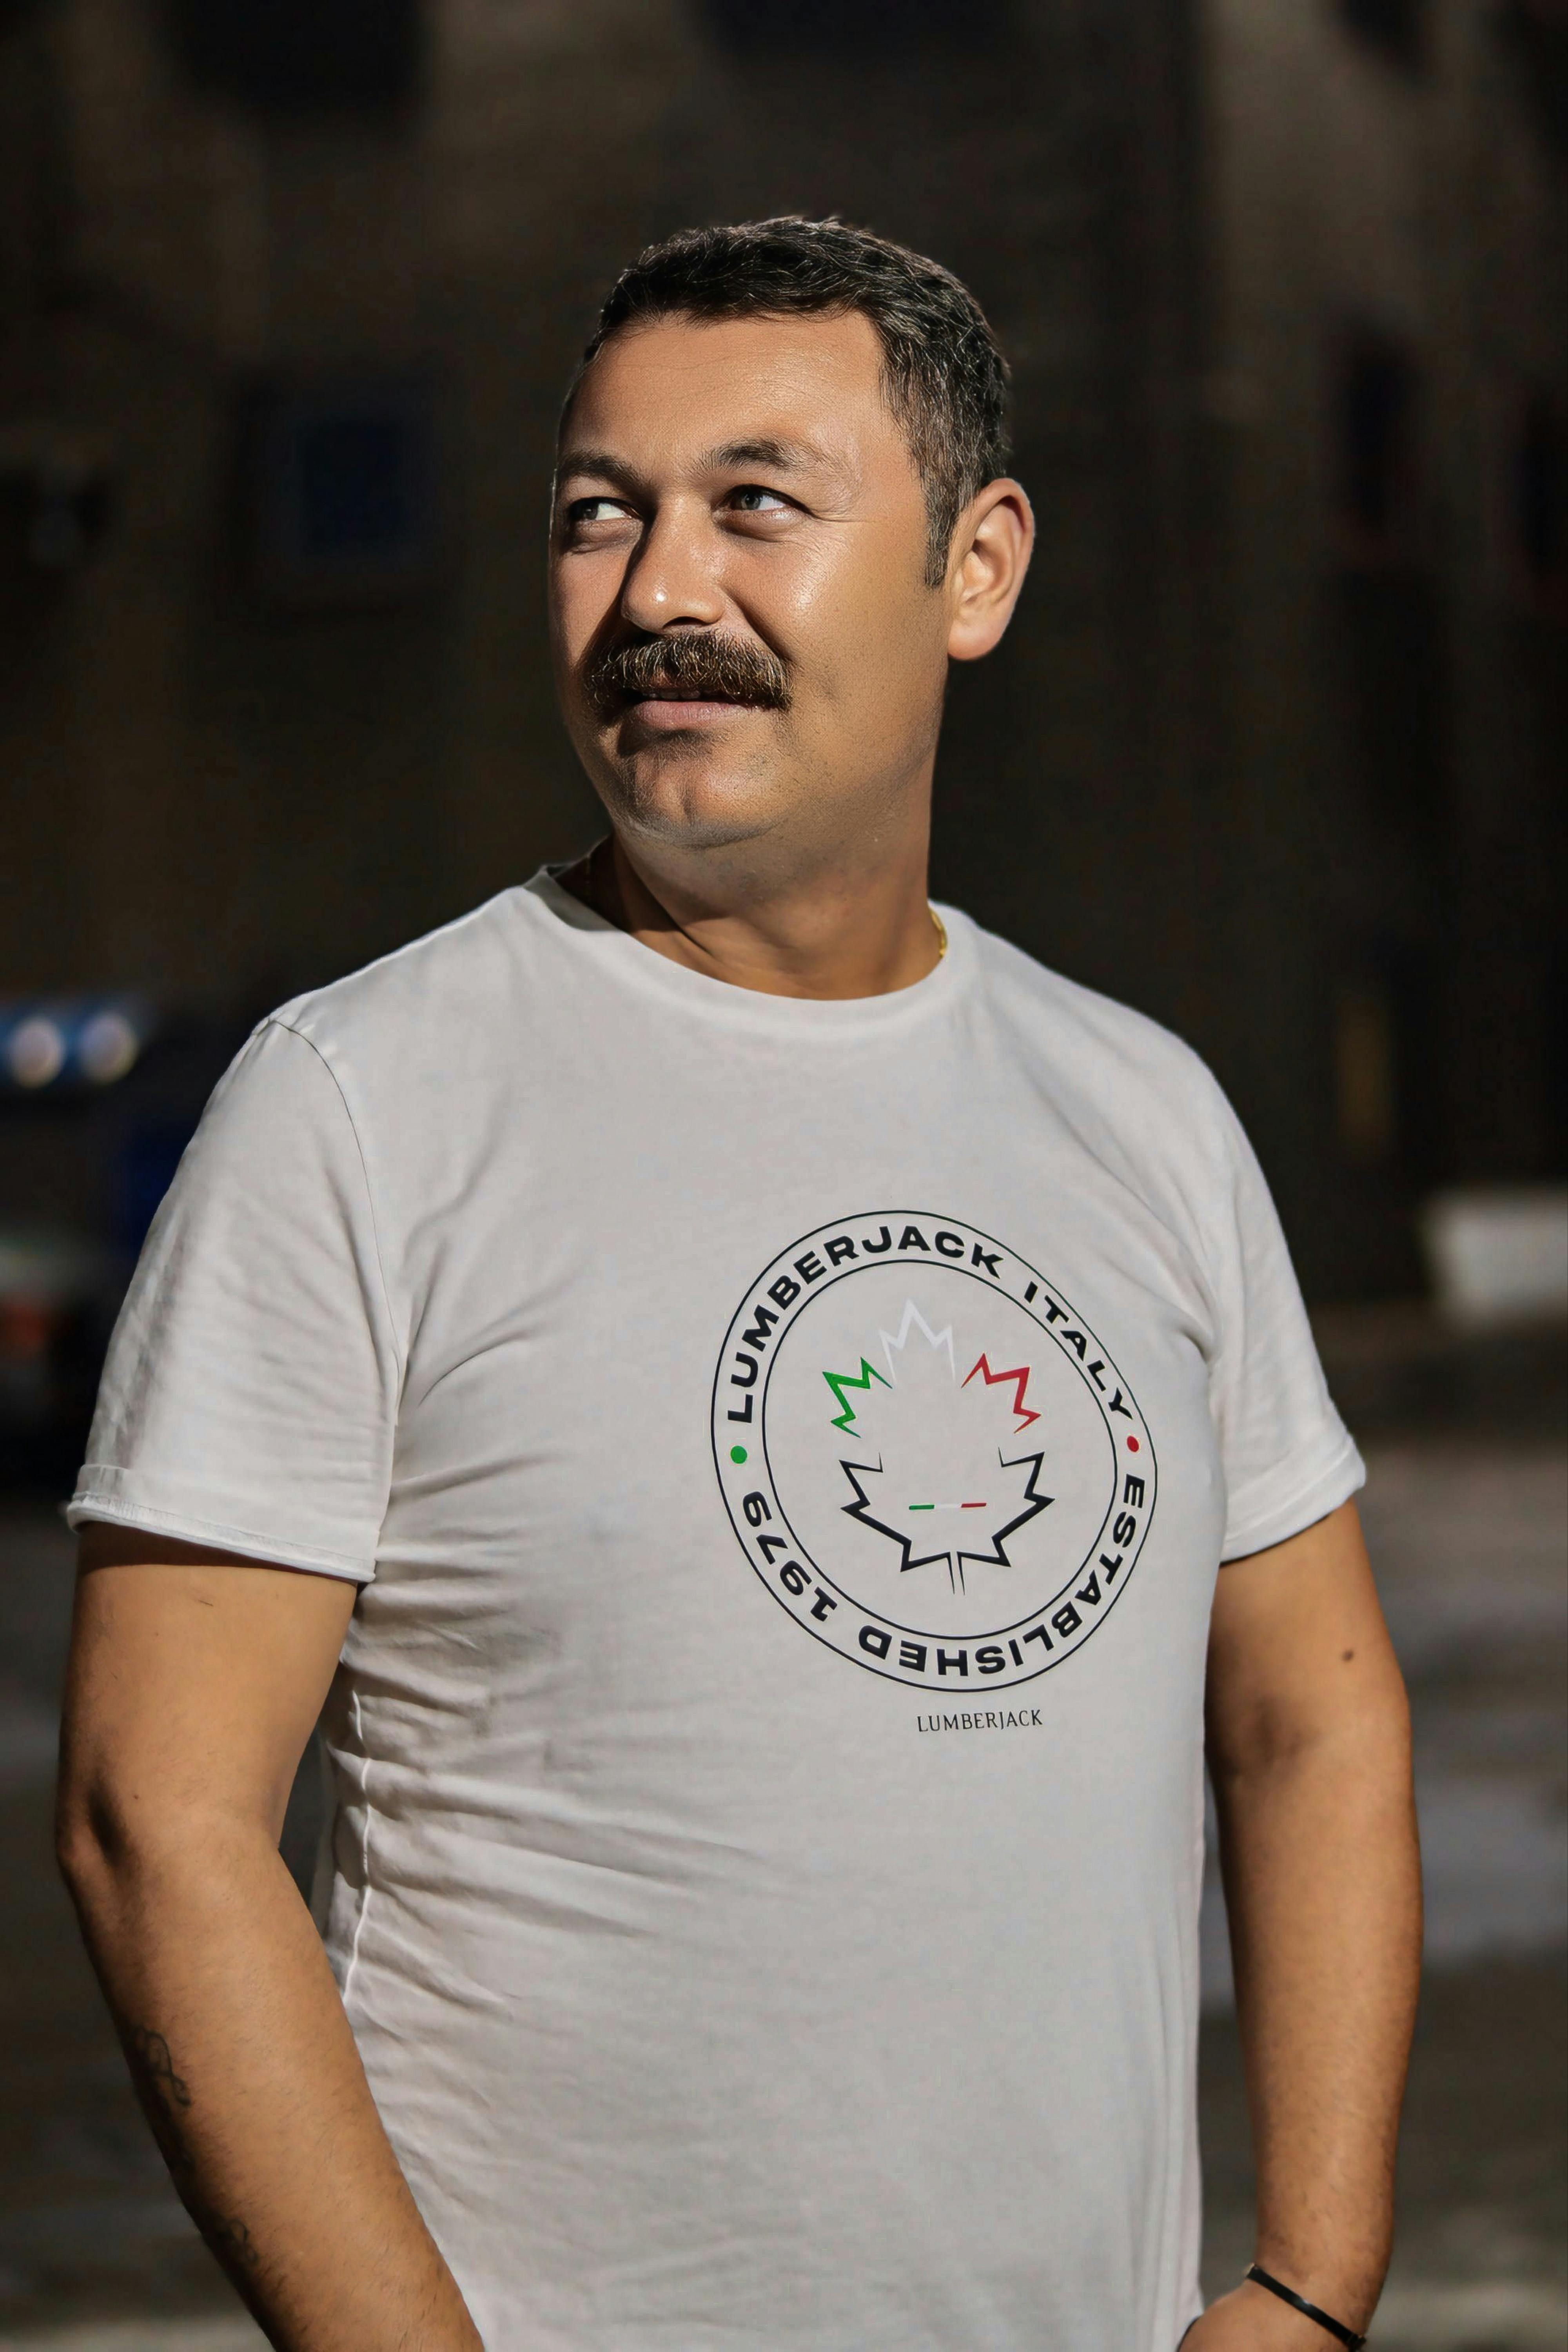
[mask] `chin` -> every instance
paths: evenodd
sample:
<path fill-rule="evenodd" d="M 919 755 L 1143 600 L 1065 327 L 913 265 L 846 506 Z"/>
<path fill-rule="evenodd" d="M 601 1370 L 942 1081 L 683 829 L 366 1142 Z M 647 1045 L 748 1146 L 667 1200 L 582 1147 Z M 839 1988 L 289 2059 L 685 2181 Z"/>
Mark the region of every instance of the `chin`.
<path fill-rule="evenodd" d="M 628 832 L 674 846 L 710 848 L 744 843 L 773 830 L 786 811 L 787 798 L 780 793 L 778 780 L 728 767 L 708 744 L 679 749 L 672 743 L 661 756 L 651 760 L 644 753 L 629 763 L 616 762 L 605 782 L 612 812 Z"/>

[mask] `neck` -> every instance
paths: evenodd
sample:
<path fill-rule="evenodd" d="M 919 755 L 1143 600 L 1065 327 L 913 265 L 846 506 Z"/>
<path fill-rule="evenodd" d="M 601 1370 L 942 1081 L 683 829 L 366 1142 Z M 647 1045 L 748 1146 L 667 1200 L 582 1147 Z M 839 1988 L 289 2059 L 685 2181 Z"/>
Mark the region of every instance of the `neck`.
<path fill-rule="evenodd" d="M 662 845 L 629 844 L 617 830 L 560 877 L 571 893 L 658 954 L 732 985 L 776 995 L 825 999 L 849 999 L 887 993 L 913 984 L 933 970 L 944 944 L 927 898 L 928 827 L 872 860 L 836 863 L 831 869 L 782 880 L 753 877 L 717 890 L 712 877 L 681 871 L 658 855 Z"/>

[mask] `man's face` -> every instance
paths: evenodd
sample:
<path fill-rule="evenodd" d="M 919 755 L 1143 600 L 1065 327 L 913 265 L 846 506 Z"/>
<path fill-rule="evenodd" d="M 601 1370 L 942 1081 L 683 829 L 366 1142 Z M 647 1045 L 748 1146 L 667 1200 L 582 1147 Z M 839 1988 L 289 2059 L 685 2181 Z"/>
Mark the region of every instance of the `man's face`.
<path fill-rule="evenodd" d="M 881 347 L 868 320 L 857 314 L 706 323 L 674 318 L 621 332 L 592 362 L 565 422 L 551 548 L 552 639 L 562 707 L 577 752 L 613 815 L 632 832 L 695 849 L 784 834 L 805 852 L 862 827 L 924 782 L 940 722 L 951 615 L 948 593 L 926 585 L 927 509 L 910 447 L 880 390 Z"/>

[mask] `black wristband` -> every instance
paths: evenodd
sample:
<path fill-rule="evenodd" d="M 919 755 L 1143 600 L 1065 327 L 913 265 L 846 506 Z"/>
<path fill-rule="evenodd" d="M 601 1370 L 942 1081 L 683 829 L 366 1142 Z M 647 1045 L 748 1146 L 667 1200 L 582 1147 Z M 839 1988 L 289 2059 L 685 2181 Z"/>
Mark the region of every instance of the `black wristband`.
<path fill-rule="evenodd" d="M 1246 2273 L 1247 2279 L 1262 2286 L 1319 2326 L 1352 2352 L 1360 2352 L 1367 2340 L 1365 2336 L 1355 2332 L 1273 2277 L 1255 2263 Z"/>

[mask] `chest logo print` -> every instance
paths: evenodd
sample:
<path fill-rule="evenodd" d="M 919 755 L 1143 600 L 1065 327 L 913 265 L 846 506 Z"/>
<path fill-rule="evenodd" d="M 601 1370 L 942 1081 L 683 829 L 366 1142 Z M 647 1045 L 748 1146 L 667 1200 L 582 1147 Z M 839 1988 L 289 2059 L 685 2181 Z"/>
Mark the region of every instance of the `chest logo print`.
<path fill-rule="evenodd" d="M 1024 1682 L 1070 1656 L 1101 1622 L 1132 1571 L 1154 1508 L 1157 1467 L 1147 1427 L 1125 1381 L 1089 1327 L 1044 1276 L 988 1235 L 955 1219 L 901 1210 L 842 1220 L 793 1243 L 748 1290 L 721 1348 L 712 1395 L 712 1450 L 721 1492 L 742 1552 L 774 1598 L 813 1635 L 863 1667 L 926 1690 Z"/>
<path fill-rule="evenodd" d="M 901 1574 L 932 1566 L 945 1568 L 951 1590 L 963 1590 L 966 1559 L 1010 1566 L 1005 1541 L 1047 1507 L 1053 1497 L 1037 1491 L 1043 1454 L 1008 1450 L 1042 1416 L 1025 1403 L 1030 1366 L 993 1372 L 984 1353 L 960 1379 L 952 1324 L 939 1333 L 931 1329 L 913 1298 L 906 1300 L 898 1334 L 879 1333 L 885 1374 L 862 1357 L 858 1378 L 823 1372 L 830 1390 L 845 1409 L 834 1421 L 861 1449 L 840 1464 L 856 1498 L 844 1506 L 848 1515 L 900 1546 Z M 933 1496 L 945 1484 L 986 1493 Z M 858 1411 L 844 1391 L 861 1387 L 868 1392 Z M 977 1377 L 986 1385 L 969 1395 Z"/>

